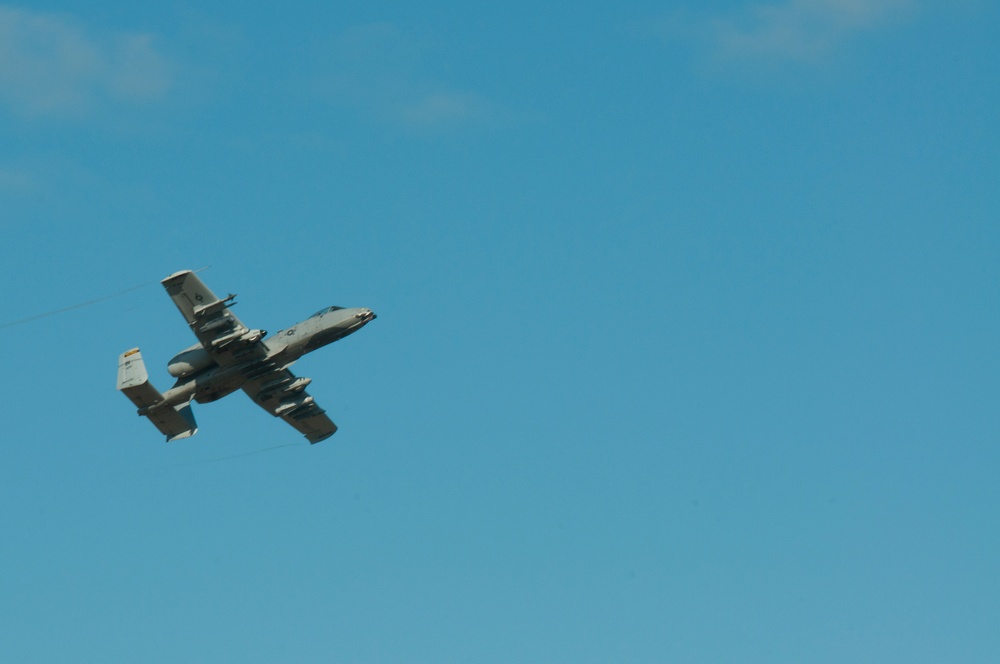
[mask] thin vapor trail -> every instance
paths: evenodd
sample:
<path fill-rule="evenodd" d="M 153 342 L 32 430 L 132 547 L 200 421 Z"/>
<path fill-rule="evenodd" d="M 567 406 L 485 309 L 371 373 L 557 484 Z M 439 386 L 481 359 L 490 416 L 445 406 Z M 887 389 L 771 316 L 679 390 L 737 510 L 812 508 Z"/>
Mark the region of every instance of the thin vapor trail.
<path fill-rule="evenodd" d="M 22 319 L 0 324 L 0 329 L 4 329 L 24 324 L 48 317 L 86 307 L 106 301 L 145 287 L 158 283 L 157 281 L 152 281 L 128 288 L 122 291 L 118 292 L 95 299 L 35 315 Z"/>
<path fill-rule="evenodd" d="M 293 446 L 302 446 L 306 443 L 289 443 L 242 453 L 206 460 L 187 462 L 178 464 L 173 467 L 181 467 L 201 465 L 239 458 L 254 455 L 273 450 Z"/>
<path fill-rule="evenodd" d="M 115 298 L 119 297 L 134 291 L 160 282 L 156 281 L 151 281 L 131 287 L 121 291 L 91 300 L 50 311 L 38 314 L 25 318 L 1 324 L 0 329 L 4 329 L 24 324 L 48 317 L 90 306 Z M 211 266 L 207 266 L 193 272 L 201 272 Z"/>
<path fill-rule="evenodd" d="M 247 452 L 210 459 L 196 461 L 184 462 L 165 466 L 143 468 L 112 474 L 116 476 L 150 473 L 160 473 L 174 469 L 201 465 L 220 462 L 263 453 L 286 447 L 297 446 L 303 446 L 308 443 L 288 443 L 280 445 L 272 446 Z"/>

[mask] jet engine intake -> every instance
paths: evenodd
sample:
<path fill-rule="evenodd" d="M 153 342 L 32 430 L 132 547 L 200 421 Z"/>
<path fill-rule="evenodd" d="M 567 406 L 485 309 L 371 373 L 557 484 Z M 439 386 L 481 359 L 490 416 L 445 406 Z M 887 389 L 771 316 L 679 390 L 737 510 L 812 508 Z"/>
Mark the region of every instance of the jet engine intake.
<path fill-rule="evenodd" d="M 216 365 L 209 353 L 199 344 L 184 350 L 179 353 L 168 362 L 168 372 L 173 376 L 177 378 L 185 378 L 194 375 L 211 367 Z"/>

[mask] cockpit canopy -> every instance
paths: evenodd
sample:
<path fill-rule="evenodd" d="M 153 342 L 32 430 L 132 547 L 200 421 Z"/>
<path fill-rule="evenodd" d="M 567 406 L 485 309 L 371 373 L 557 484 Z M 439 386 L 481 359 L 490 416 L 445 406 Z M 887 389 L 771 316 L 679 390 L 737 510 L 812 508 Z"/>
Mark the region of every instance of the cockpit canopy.
<path fill-rule="evenodd" d="M 309 317 L 312 318 L 318 317 L 331 312 L 344 309 L 344 307 L 338 306 L 331 306 L 321 310 Z"/>

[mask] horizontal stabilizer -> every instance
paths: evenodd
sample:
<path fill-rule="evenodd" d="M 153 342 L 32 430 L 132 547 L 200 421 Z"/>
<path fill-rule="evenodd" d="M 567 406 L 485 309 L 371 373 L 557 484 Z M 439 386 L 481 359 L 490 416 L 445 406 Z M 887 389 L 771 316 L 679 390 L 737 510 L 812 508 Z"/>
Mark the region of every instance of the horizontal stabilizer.
<path fill-rule="evenodd" d="M 167 438 L 167 442 L 184 438 L 194 435 L 197 429 L 190 402 L 174 406 L 166 404 L 157 407 L 163 400 L 162 394 L 149 382 L 148 375 L 138 347 L 121 354 L 119 361 L 117 389 L 125 394 L 139 410 L 139 414 L 147 417 Z"/>
<path fill-rule="evenodd" d="M 190 402 L 174 407 L 166 406 L 149 412 L 147 416 L 160 431 L 167 436 L 166 443 L 192 436 L 197 433 L 197 429 Z"/>

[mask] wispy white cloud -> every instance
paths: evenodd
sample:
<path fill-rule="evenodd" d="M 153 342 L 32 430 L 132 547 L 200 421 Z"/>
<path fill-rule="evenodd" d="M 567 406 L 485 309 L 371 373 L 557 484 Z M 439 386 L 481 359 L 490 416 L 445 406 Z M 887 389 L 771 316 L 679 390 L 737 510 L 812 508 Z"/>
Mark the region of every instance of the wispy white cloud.
<path fill-rule="evenodd" d="M 68 15 L 36 13 L 7 6 L 0 6 L 0 103 L 25 116 L 70 116 L 82 114 L 109 101 L 120 103 L 144 103 L 162 98 L 171 86 L 171 64 L 157 48 L 155 36 L 140 33 L 96 34 Z"/>
<path fill-rule="evenodd" d="M 426 94 L 420 98 L 400 108 L 400 117 L 406 122 L 413 125 L 424 126 L 477 120 L 486 118 L 490 114 L 489 103 L 479 95 L 472 93 L 444 92 Z"/>
<path fill-rule="evenodd" d="M 321 95 L 335 104 L 348 106 L 393 124 L 410 128 L 431 129 L 485 122 L 497 116 L 497 107 L 485 97 L 473 91 L 442 82 L 431 75 L 423 65 L 432 49 L 405 35 L 393 24 L 379 23 L 353 28 L 336 37 L 324 50 L 322 73 L 317 76 L 315 87 Z"/>
<path fill-rule="evenodd" d="M 780 2 L 757 2 L 726 15 L 675 15 L 668 23 L 665 30 L 672 36 L 684 34 L 706 41 L 717 57 L 738 59 L 753 58 L 809 61 L 829 53 L 856 35 L 878 29 L 899 20 L 915 9 L 917 0 L 784 0 Z"/>

